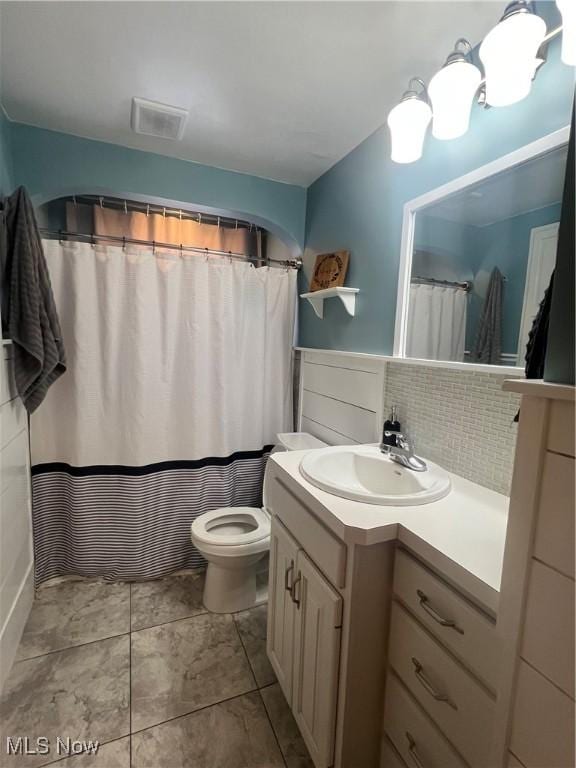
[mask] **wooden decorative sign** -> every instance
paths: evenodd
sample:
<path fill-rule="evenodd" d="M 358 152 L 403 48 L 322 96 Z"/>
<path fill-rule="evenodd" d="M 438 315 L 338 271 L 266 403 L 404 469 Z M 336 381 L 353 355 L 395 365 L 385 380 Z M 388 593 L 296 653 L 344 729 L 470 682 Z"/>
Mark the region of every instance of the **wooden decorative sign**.
<path fill-rule="evenodd" d="M 310 292 L 335 287 L 340 287 L 344 285 L 350 255 L 348 251 L 340 251 L 332 253 L 318 255 L 316 259 L 310 287 Z"/>

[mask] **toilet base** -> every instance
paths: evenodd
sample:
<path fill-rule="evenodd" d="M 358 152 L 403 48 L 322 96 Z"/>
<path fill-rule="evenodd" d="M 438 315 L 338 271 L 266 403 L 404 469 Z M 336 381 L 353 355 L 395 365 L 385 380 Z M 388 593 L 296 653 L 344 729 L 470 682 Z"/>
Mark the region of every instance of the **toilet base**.
<path fill-rule="evenodd" d="M 256 579 L 256 564 L 263 557 L 265 553 L 246 558 L 247 564 L 240 566 L 236 563 L 233 567 L 216 562 L 208 561 L 203 597 L 204 606 L 211 612 L 216 613 L 230 613 L 246 610 L 266 601 L 266 596 L 261 590 L 257 590 Z"/>

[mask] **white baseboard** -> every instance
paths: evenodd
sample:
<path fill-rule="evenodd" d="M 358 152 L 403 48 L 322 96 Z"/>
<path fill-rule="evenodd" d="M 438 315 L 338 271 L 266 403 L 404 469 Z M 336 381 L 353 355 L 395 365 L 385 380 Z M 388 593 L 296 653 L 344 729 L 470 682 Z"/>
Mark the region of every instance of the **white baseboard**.
<path fill-rule="evenodd" d="M 33 565 L 31 561 L 25 575 L 5 623 L 0 633 L 0 693 L 13 664 L 23 631 L 31 609 L 34 596 Z"/>

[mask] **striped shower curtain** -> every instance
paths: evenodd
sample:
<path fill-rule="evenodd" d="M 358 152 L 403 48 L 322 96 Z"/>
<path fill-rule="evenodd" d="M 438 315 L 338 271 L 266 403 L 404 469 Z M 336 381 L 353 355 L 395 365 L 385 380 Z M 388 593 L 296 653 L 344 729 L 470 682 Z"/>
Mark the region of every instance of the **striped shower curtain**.
<path fill-rule="evenodd" d="M 248 263 L 141 248 L 44 241 L 45 252 L 69 360 L 68 372 L 54 385 L 31 421 L 34 547 L 37 584 L 51 577 L 72 574 L 127 580 L 156 578 L 178 569 L 203 565 L 202 558 L 190 542 L 190 524 L 199 514 L 219 506 L 259 505 L 265 461 L 277 432 L 288 430 L 291 422 L 291 351 L 296 295 L 296 272 L 272 268 L 256 268 Z"/>

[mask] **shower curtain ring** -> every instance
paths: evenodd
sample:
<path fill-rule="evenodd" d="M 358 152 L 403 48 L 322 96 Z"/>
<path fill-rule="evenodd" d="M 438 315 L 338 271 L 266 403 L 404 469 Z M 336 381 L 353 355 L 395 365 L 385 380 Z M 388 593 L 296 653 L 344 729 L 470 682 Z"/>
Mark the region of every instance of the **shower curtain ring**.
<path fill-rule="evenodd" d="M 124 202 L 124 214 L 127 215 L 128 213 L 127 205 L 127 201 L 125 199 Z"/>
<path fill-rule="evenodd" d="M 124 235 L 122 239 L 123 243 L 122 248 L 124 252 L 126 249 L 126 239 Z"/>
<path fill-rule="evenodd" d="M 153 255 L 155 255 L 155 250 L 156 244 L 154 240 L 152 241 L 153 251 Z"/>
<path fill-rule="evenodd" d="M 232 252 L 230 251 L 228 252 L 229 256 L 229 263 L 232 264 Z"/>
<path fill-rule="evenodd" d="M 59 244 L 62 245 L 62 231 L 63 230 L 59 229 Z"/>
<path fill-rule="evenodd" d="M 209 258 L 209 252 L 208 248 L 205 248 L 206 261 L 208 262 Z"/>

